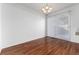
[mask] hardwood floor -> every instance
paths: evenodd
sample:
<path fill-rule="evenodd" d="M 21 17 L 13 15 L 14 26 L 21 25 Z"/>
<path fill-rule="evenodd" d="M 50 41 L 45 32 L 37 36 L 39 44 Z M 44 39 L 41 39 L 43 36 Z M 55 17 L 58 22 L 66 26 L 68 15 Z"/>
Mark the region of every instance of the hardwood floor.
<path fill-rule="evenodd" d="M 3 49 L 1 55 L 79 55 L 79 44 L 77 43 L 75 43 L 67 41 L 60 39 L 53 38 L 49 37 L 45 38 L 42 38 L 35 40 L 25 43 L 14 46 L 7 48 Z"/>

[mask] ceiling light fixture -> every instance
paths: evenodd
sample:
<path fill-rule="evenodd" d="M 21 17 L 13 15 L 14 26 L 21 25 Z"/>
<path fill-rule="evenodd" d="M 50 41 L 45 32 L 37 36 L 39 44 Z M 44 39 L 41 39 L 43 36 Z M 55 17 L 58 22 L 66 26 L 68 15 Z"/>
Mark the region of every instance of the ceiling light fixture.
<path fill-rule="evenodd" d="M 52 8 L 47 5 L 46 6 L 42 8 L 42 12 L 46 14 L 50 13 L 52 10 Z"/>

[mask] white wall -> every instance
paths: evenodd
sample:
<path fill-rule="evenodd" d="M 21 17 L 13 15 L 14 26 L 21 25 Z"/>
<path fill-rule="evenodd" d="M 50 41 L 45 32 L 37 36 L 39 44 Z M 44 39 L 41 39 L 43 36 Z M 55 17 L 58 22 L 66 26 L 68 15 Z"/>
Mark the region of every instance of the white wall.
<path fill-rule="evenodd" d="M 48 36 L 49 36 L 62 39 L 69 40 L 70 40 L 70 27 L 69 29 L 70 23 L 70 17 L 68 12 L 64 12 L 66 13 L 62 13 L 57 15 L 52 15 L 49 17 L 48 18 Z"/>
<path fill-rule="evenodd" d="M 72 31 L 71 29 L 72 34 L 71 37 L 71 41 L 76 42 L 78 42 L 79 44 L 79 36 L 75 35 L 75 32 L 77 32 L 79 28 L 79 4 L 76 5 L 70 9 L 72 10 L 71 14 L 71 27 Z"/>
<path fill-rule="evenodd" d="M 48 36 L 54 37 L 62 39 L 69 40 L 70 42 L 71 36 L 70 38 L 71 33 L 71 30 L 70 25 L 71 27 L 70 22 L 70 13 L 69 13 L 71 9 L 71 8 L 68 7 L 68 8 L 65 9 L 65 8 L 56 12 L 53 12 L 48 15 Z M 61 18 L 65 16 L 69 17 L 68 18 L 68 22 L 67 26 L 65 25 L 63 25 L 61 24 L 65 22 L 61 21 Z M 66 33 L 67 30 L 68 33 Z M 72 7 L 72 6 L 71 5 L 71 7 Z"/>
<path fill-rule="evenodd" d="M 48 18 L 47 22 L 48 20 L 47 24 L 48 22 L 47 26 L 48 32 L 48 36 L 55 37 L 55 17 L 51 16 L 53 17 L 48 17 Z"/>
<path fill-rule="evenodd" d="M 76 4 L 71 7 L 66 9 L 64 9 L 55 13 L 53 13 L 49 14 L 49 20 L 53 25 L 54 21 L 53 23 L 50 21 L 56 17 L 53 17 L 54 15 L 57 16 L 55 15 L 60 15 L 66 12 L 70 11 L 70 26 L 71 30 L 70 28 L 71 32 L 70 30 L 71 34 L 71 35 L 70 39 L 71 37 L 70 41 L 74 42 L 79 43 L 79 36 L 74 34 L 76 33 L 74 32 L 79 31 L 79 4 Z M 50 30 L 50 37 L 52 34 L 52 30 Z M 51 26 L 52 26 L 52 25 L 51 24 Z"/>
<path fill-rule="evenodd" d="M 2 13 L 1 12 L 2 4 L 0 4 L 0 51 L 1 53 L 2 41 L 2 37 L 1 33 L 2 35 L 2 29 L 1 31 L 2 27 L 1 23 L 2 25 L 1 16 Z"/>
<path fill-rule="evenodd" d="M 25 7 L 23 8 L 24 7 L 19 5 L 15 6 L 17 5 L 7 4 L 3 4 L 2 7 L 2 48 L 4 48 L 18 44 L 33 40 L 34 39 L 35 39 L 39 38 L 44 37 L 44 28 L 45 30 L 44 25 L 45 27 L 44 23 L 45 25 L 44 21 L 44 17 L 40 14 L 34 11 L 33 10 L 26 7 L 25 9 Z"/>

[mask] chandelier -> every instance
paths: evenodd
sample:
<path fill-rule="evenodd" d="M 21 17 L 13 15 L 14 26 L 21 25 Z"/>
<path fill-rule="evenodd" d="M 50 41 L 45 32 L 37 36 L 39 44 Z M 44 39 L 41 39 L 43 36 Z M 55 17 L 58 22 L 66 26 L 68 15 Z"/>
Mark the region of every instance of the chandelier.
<path fill-rule="evenodd" d="M 42 12 L 45 14 L 47 14 L 51 12 L 52 10 L 51 6 L 50 8 L 48 4 L 42 8 Z"/>

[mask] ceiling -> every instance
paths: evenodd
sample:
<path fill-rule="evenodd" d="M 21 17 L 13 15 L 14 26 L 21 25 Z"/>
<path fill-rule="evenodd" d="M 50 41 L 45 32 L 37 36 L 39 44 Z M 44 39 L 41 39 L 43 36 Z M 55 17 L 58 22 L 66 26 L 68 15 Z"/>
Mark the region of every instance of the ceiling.
<path fill-rule="evenodd" d="M 36 12 L 41 12 L 41 8 L 45 6 L 47 4 L 43 3 L 17 3 L 14 5 L 20 5 L 21 7 L 21 5 L 25 7 L 26 9 L 28 7 L 32 9 L 33 10 L 38 11 Z M 52 11 L 53 12 L 55 12 L 69 7 L 75 4 L 76 3 L 48 3 L 49 6 L 53 8 Z"/>

